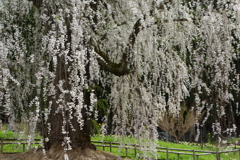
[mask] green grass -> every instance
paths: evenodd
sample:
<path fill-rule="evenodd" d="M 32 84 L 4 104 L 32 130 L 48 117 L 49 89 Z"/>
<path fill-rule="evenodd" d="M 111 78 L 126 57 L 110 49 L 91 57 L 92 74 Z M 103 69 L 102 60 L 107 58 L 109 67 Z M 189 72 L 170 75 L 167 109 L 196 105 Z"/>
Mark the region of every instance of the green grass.
<path fill-rule="evenodd" d="M 231 146 L 219 147 L 209 144 L 204 144 L 203 146 L 199 144 L 195 143 L 189 143 L 185 142 L 179 143 L 171 143 L 162 141 L 158 141 L 157 143 L 158 147 L 162 147 L 173 148 L 190 150 L 207 151 L 224 151 L 234 149 L 234 146 Z M 135 139 L 130 137 L 126 137 L 122 139 L 123 138 L 112 136 L 103 136 L 105 137 L 97 136 L 93 136 L 91 141 L 95 141 L 116 142 L 120 142 L 129 144 L 133 144 L 139 141 Z M 221 160 L 240 160 L 239 153 L 221 153 L 220 156 L 221 156 Z M 117 148 L 113 148 L 112 151 L 113 154 L 118 155 L 124 157 L 126 156 L 126 149 Z M 210 154 L 212 155 L 208 155 L 200 156 L 197 158 L 200 160 L 216 160 L 216 154 Z M 134 159 L 138 159 L 135 157 L 134 150 L 132 149 L 128 149 L 128 153 L 127 158 Z M 180 159 L 183 160 L 193 160 L 193 156 L 191 155 L 180 155 Z M 179 159 L 177 154 L 169 153 L 169 159 L 171 160 L 175 160 Z M 166 159 L 166 153 L 158 153 L 158 158 L 161 159 Z M 110 152 L 110 148 L 109 147 L 105 147 L 105 151 Z M 140 156 L 141 157 L 142 152 L 138 151 L 137 152 Z M 98 149 L 103 150 L 103 147 L 97 147 Z M 237 149 L 240 149 L 239 145 Z M 197 151 L 196 154 L 200 154 Z M 175 151 L 173 152 L 177 152 L 179 151 Z"/>
<path fill-rule="evenodd" d="M 210 144 L 204 144 L 202 147 L 200 144 L 183 142 L 181 143 L 172 143 L 161 141 L 157 141 L 156 143 L 158 147 L 176 148 L 181 149 L 193 150 L 214 151 L 218 151 L 229 150 L 233 149 L 234 146 L 218 147 L 215 146 Z M 92 141 L 114 142 L 118 142 L 126 144 L 138 144 L 139 140 L 135 139 L 131 137 L 123 137 L 123 138 L 116 136 L 92 136 Z M 138 159 L 135 157 L 135 153 L 133 149 L 128 149 L 127 157 L 126 154 L 126 149 L 123 148 L 122 149 L 120 145 L 118 148 L 113 148 L 112 151 L 113 154 L 132 159 Z M 20 135 L 19 133 L 15 133 L 10 131 L 5 128 L 0 128 L 0 138 L 7 139 L 18 139 Z M 19 144 L 15 143 L 17 144 L 12 144 L 4 145 L 3 151 L 6 152 L 12 152 L 10 153 L 17 152 L 22 152 L 23 146 L 22 144 Z M 222 153 L 221 156 L 221 160 L 240 160 L 240 158 L 239 153 L 233 154 L 235 153 Z M 199 156 L 198 160 L 214 160 L 216 159 L 216 155 L 207 155 L 203 156 Z M 183 160 L 193 160 L 193 156 L 187 155 L 180 155 L 180 159 Z M 169 154 L 169 159 L 172 160 L 177 160 L 178 158 L 177 154 Z M 166 159 L 166 153 L 158 153 L 157 157 L 160 159 Z M 229 141 L 229 143 L 234 143 L 237 141 L 235 140 L 240 140 L 239 137 L 238 139 L 234 139 Z M 141 157 L 143 156 L 141 151 L 136 150 L 137 154 Z M 106 146 L 105 151 L 110 152 L 110 148 Z M 22 138 L 25 139 L 27 138 L 27 135 L 23 135 Z M 35 138 L 41 138 L 38 134 Z M 104 148 L 100 147 L 96 147 L 101 150 Z M 240 149 L 240 146 L 237 146 L 237 149 Z M 147 153 L 151 155 L 152 152 Z"/>
<path fill-rule="evenodd" d="M 16 137 L 14 132 L 12 132 L 8 130 L 0 130 L 0 138 L 3 139 L 11 139 Z"/>
<path fill-rule="evenodd" d="M 28 135 L 24 134 L 21 136 L 20 137 L 20 133 L 16 133 L 9 130 L 5 127 L 1 127 L 0 130 L 0 139 L 19 139 L 21 137 L 21 139 L 27 139 L 27 136 Z M 18 142 L 14 141 L 15 142 L 17 143 L 15 144 L 8 144 L 4 145 L 3 150 L 4 153 L 18 153 L 23 152 L 23 144 L 19 144 Z M 36 134 L 35 139 L 39 139 L 42 137 L 38 134 Z M 27 144 L 25 144 L 25 151 L 29 150 L 28 149 Z M 30 147 L 38 147 L 41 145 L 33 145 Z M 21 141 L 19 142 L 23 142 L 25 141 Z"/>

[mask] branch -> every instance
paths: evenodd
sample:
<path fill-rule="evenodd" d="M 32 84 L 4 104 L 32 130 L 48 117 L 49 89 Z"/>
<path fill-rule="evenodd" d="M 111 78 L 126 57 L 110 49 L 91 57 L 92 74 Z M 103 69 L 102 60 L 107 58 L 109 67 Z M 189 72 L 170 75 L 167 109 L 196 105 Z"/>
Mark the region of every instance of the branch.
<path fill-rule="evenodd" d="M 111 63 L 111 61 L 107 55 L 101 50 L 98 43 L 91 38 L 90 40 L 90 44 L 94 47 L 95 52 L 101 57 L 102 57 L 103 60 L 107 63 Z"/>
<path fill-rule="evenodd" d="M 100 66 L 105 70 L 118 76 L 126 75 L 130 73 L 130 69 L 127 68 L 127 54 L 124 53 L 120 62 L 121 63 L 116 63 L 112 62 L 106 54 L 102 51 L 97 43 L 92 39 L 91 38 L 90 42 L 92 46 L 93 46 L 95 51 L 101 58 L 97 58 L 98 61 Z"/>
<path fill-rule="evenodd" d="M 109 72 L 115 74 L 113 75 L 119 76 L 128 75 L 130 73 L 130 69 L 127 67 L 126 67 L 127 65 L 128 64 L 123 62 L 125 61 L 123 57 L 120 63 L 113 63 L 115 62 L 107 63 L 105 62 L 101 59 L 99 58 L 97 59 L 100 65 L 100 67 L 101 65 L 103 69 Z"/>
<path fill-rule="evenodd" d="M 102 57 L 97 59 L 101 67 L 105 70 L 118 76 L 126 75 L 130 73 L 130 69 L 128 67 L 128 56 L 131 52 L 136 40 L 136 38 L 141 29 L 142 25 L 141 24 L 141 19 L 140 19 L 134 24 L 133 29 L 128 39 L 129 42 L 128 43 L 127 47 L 126 47 L 121 59 L 120 63 L 115 63 L 111 61 L 107 55 L 103 52 L 99 46 L 99 44 L 92 39 L 91 38 L 90 43 L 94 48 L 95 51 L 100 57 Z"/>
<path fill-rule="evenodd" d="M 135 43 L 136 38 L 138 34 L 139 33 L 142 26 L 141 23 L 141 19 L 138 19 L 134 26 L 133 25 L 133 30 L 129 37 L 129 43 L 127 44 L 130 44 L 132 48 L 133 48 L 133 47 Z"/>

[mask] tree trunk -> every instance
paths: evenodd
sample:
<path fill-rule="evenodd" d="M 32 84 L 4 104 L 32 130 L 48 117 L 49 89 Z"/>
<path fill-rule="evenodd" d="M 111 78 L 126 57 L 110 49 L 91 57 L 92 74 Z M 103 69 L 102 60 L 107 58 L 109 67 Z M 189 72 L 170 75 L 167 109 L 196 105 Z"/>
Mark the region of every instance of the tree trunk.
<path fill-rule="evenodd" d="M 71 102 L 71 98 L 69 93 L 64 93 L 64 101 L 56 102 L 63 97 L 59 97 L 63 95 L 58 87 L 59 81 L 64 80 L 62 87 L 65 90 L 72 90 L 68 80 L 70 74 L 67 72 L 68 66 L 65 62 L 65 58 L 63 56 L 58 58 L 56 73 L 56 76 L 54 82 L 55 89 L 56 91 L 55 95 L 51 96 L 49 100 L 52 104 L 50 114 L 48 118 L 48 122 L 51 122 L 50 133 L 47 128 L 48 128 L 47 123 L 44 123 L 43 137 L 46 138 L 48 137 L 49 141 L 45 142 L 45 149 L 49 150 L 52 146 L 57 145 L 62 145 L 63 142 L 65 142 L 64 137 L 70 137 L 70 141 L 71 141 L 70 145 L 74 148 L 82 147 L 82 149 L 89 148 L 95 150 L 95 146 L 91 144 L 90 134 L 91 132 L 91 121 L 87 112 L 88 108 L 82 108 L 82 120 L 84 121 L 84 125 L 81 129 L 76 116 L 72 115 L 73 119 L 70 119 L 70 114 L 67 107 L 63 107 L 68 104 L 67 103 Z M 85 105 L 88 106 L 90 105 L 90 93 L 87 91 L 85 91 Z M 76 104 L 79 102 L 73 102 Z M 73 115 L 75 112 L 73 109 Z"/>

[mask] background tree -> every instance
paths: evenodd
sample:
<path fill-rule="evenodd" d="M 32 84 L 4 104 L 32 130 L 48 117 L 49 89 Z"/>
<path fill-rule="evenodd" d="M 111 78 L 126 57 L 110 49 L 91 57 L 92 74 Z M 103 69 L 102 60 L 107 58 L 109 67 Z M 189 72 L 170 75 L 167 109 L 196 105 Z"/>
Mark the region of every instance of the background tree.
<path fill-rule="evenodd" d="M 167 112 L 163 113 L 163 114 L 161 117 L 158 122 L 160 128 L 165 131 L 169 133 L 172 136 L 178 141 L 180 141 L 184 140 L 184 135 L 192 128 L 190 127 L 194 127 L 194 125 L 202 120 L 203 116 L 205 112 L 203 111 L 200 112 L 201 114 L 197 113 L 196 108 L 192 107 L 189 111 L 186 106 L 181 106 L 181 109 L 178 115 L 170 114 Z"/>

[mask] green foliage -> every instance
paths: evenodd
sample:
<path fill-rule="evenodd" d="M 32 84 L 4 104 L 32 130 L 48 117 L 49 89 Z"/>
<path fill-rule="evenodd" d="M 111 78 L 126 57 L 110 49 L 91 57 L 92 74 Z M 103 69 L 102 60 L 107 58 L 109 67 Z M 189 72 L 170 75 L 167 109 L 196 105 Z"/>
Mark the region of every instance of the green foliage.
<path fill-rule="evenodd" d="M 207 137 L 208 144 L 211 144 L 212 142 L 211 138 L 212 140 L 211 133 L 209 133 L 208 132 Z"/>
<path fill-rule="evenodd" d="M 98 115 L 99 117 L 103 117 L 108 114 L 107 113 L 107 112 L 110 106 L 107 100 L 108 99 L 99 99 L 94 107 L 94 109 L 98 111 Z"/>
<path fill-rule="evenodd" d="M 92 119 L 91 118 L 92 125 L 91 134 L 93 135 L 97 134 L 101 134 L 101 124 L 99 124 L 96 120 Z"/>
<path fill-rule="evenodd" d="M 102 119 L 103 119 L 104 116 L 108 116 L 108 111 L 110 107 L 110 106 L 109 102 L 107 98 L 110 91 L 109 90 L 109 89 L 104 88 L 100 85 L 96 85 L 94 86 L 90 86 L 88 90 L 90 91 L 88 92 L 94 92 L 96 96 L 97 100 L 94 106 L 93 105 L 94 113 L 93 111 L 93 116 L 92 118 L 97 121 L 95 122 L 94 123 L 92 119 L 93 125 L 93 129 L 98 130 L 98 127 L 100 127 L 99 123 L 103 123 Z M 100 134 L 100 132 L 96 133 L 93 134 Z M 97 112 L 97 116 L 96 114 Z M 100 131 L 100 128 L 99 129 Z"/>

